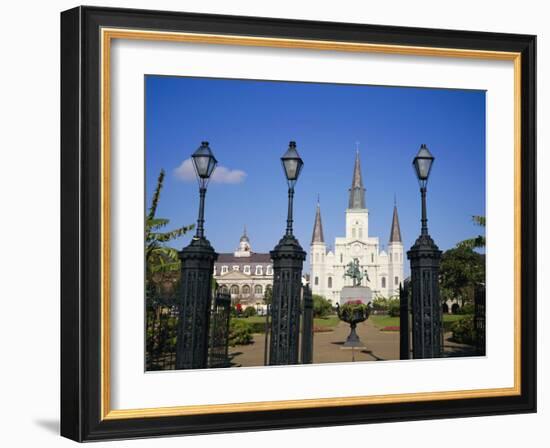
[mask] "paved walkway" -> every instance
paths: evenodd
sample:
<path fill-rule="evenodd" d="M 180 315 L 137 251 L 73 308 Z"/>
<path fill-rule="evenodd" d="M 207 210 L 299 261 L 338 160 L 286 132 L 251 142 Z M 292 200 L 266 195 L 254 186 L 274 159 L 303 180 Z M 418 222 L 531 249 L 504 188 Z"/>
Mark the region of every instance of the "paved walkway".
<path fill-rule="evenodd" d="M 351 362 L 353 357 L 358 361 L 378 361 L 399 359 L 399 332 L 382 332 L 369 320 L 368 320 L 357 325 L 356 331 L 365 348 L 350 349 L 342 347 L 350 331 L 348 323 L 340 322 L 333 331 L 314 333 L 314 350 L 313 363 L 328 363 Z M 265 334 L 254 334 L 253 344 L 233 347 L 228 348 L 232 366 L 239 367 L 264 366 Z M 450 334 L 445 334 L 445 356 L 473 356 L 472 346 L 470 346 L 449 342 Z"/>
<path fill-rule="evenodd" d="M 356 361 L 371 361 L 395 359 L 399 359 L 399 332 L 381 332 L 368 320 L 357 325 L 357 334 L 365 346 L 364 350 L 360 348 L 352 349 L 342 347 L 350 331 L 349 325 L 343 322 L 339 323 L 332 332 L 314 332 L 314 363 L 351 362 L 354 355 Z M 233 366 L 259 366 L 264 365 L 265 334 L 254 334 L 254 344 L 230 347 L 230 355 Z"/>

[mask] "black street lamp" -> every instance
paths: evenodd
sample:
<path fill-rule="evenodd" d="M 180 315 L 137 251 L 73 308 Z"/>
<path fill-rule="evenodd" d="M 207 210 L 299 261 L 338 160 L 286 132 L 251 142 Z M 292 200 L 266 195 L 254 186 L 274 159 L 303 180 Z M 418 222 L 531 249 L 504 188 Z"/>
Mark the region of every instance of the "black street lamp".
<path fill-rule="evenodd" d="M 421 219 L 421 233 L 407 254 L 411 264 L 412 318 L 412 324 L 413 358 L 435 358 L 442 356 L 441 308 L 439 286 L 439 272 L 441 252 L 429 234 L 427 224 L 426 197 L 428 180 L 434 159 L 426 145 L 422 144 L 412 163 L 420 186 L 422 210 Z"/>
<path fill-rule="evenodd" d="M 193 165 L 196 173 L 199 186 L 200 201 L 199 210 L 199 215 L 197 225 L 196 238 L 204 238 L 204 203 L 207 186 L 210 178 L 214 171 L 217 164 L 217 161 L 210 148 L 208 142 L 203 141 L 198 149 L 193 153 L 192 158 Z"/>
<path fill-rule="evenodd" d="M 304 164 L 296 149 L 296 143 L 291 141 L 288 149 L 281 159 L 288 185 L 288 204 L 287 225 L 285 234 L 270 254 L 273 261 L 274 281 L 272 294 L 271 317 L 271 331 L 269 361 L 269 365 L 286 365 L 299 363 L 300 306 L 302 290 L 301 280 L 303 264 L 306 254 L 293 234 L 293 207 L 294 187 Z"/>
<path fill-rule="evenodd" d="M 413 164 L 420 186 L 422 206 L 421 231 L 422 236 L 428 234 L 427 224 L 426 199 L 427 185 L 429 176 L 434 159 L 432 155 L 425 144 L 422 144 L 418 153 L 414 159 Z"/>
<path fill-rule="evenodd" d="M 218 256 L 204 235 L 204 204 L 207 185 L 216 166 L 217 162 L 207 142 L 202 142 L 200 146 L 191 157 L 199 185 L 200 202 L 196 233 L 190 244 L 178 253 L 181 263 L 181 287 L 178 295 L 179 307 L 179 316 L 176 349 L 176 369 L 187 369 L 206 368 L 208 359 L 208 342 L 212 296 L 212 291 L 211 287 L 214 263 Z"/>
<path fill-rule="evenodd" d="M 288 185 L 288 205 L 287 222 L 286 235 L 293 235 L 293 209 L 294 187 L 297 181 L 303 166 L 303 162 L 296 149 L 296 143 L 292 140 L 289 144 L 289 148 L 281 158 L 282 165 L 284 170 Z"/>

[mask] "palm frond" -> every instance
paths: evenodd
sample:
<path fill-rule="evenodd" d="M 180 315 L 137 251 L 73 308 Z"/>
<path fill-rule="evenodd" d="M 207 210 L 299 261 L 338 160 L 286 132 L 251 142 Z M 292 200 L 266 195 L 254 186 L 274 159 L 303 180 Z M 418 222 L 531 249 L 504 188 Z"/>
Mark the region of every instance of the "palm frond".
<path fill-rule="evenodd" d="M 163 218 L 155 218 L 149 219 L 148 217 L 146 224 L 147 229 L 152 230 L 157 230 L 164 227 L 169 223 L 169 219 Z"/>
<path fill-rule="evenodd" d="M 486 243 L 485 236 L 479 235 L 477 237 L 469 239 L 459 242 L 456 246 L 456 247 L 461 248 L 473 249 L 477 248 L 481 248 L 485 247 Z"/>
<path fill-rule="evenodd" d="M 478 225 L 484 227 L 486 226 L 486 218 L 485 216 L 477 215 L 473 215 L 472 218 L 473 222 Z"/>
<path fill-rule="evenodd" d="M 167 242 L 182 236 L 194 228 L 194 223 L 193 225 L 185 226 L 179 228 L 168 232 L 155 233 L 151 233 L 153 236 L 153 238 L 162 243 Z"/>
<path fill-rule="evenodd" d="M 157 208 L 161 190 L 162 188 L 165 175 L 165 173 L 164 169 L 161 169 L 157 182 L 157 186 L 156 187 L 153 195 L 150 209 L 148 215 L 148 220 L 150 220 L 154 218 L 156 213 Z"/>

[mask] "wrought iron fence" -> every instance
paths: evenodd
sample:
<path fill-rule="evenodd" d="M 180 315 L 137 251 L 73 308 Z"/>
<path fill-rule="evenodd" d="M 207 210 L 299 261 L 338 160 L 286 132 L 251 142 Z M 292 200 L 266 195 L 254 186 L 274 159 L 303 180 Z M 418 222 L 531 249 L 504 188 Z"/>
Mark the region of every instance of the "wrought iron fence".
<path fill-rule="evenodd" d="M 179 317 L 179 304 L 175 298 L 153 297 L 149 296 L 147 300 L 146 307 L 146 371 L 175 370 L 176 362 L 176 350 L 177 332 Z M 228 351 L 230 304 L 230 295 L 218 293 L 214 298 L 211 310 L 208 362 L 208 367 L 228 367 Z"/>
<path fill-rule="evenodd" d="M 313 303 L 312 292 L 309 285 L 304 285 L 302 291 L 302 320 L 301 355 L 301 364 L 309 364 L 313 362 Z"/>
<path fill-rule="evenodd" d="M 486 292 L 484 283 L 476 286 L 474 293 L 474 323 L 476 347 L 476 353 L 480 356 L 485 356 L 486 350 L 485 322 L 486 316 Z"/>
<path fill-rule="evenodd" d="M 179 308 L 178 304 L 174 298 L 148 297 L 146 305 L 146 371 L 165 370 L 175 369 L 177 328 L 179 317 Z"/>
<path fill-rule="evenodd" d="M 214 300 L 210 322 L 210 333 L 209 348 L 208 367 L 213 368 L 217 368 L 228 367 L 229 363 L 228 354 L 229 329 L 231 300 L 230 294 L 226 293 L 218 293 Z"/>

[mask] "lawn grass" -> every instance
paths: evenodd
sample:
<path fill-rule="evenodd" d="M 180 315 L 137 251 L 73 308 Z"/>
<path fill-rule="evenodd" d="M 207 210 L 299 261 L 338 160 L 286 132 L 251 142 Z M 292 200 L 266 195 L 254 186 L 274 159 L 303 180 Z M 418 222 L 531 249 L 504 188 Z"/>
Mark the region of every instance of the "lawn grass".
<path fill-rule="evenodd" d="M 400 317 L 392 317 L 388 315 L 371 315 L 369 318 L 377 328 L 381 329 L 387 327 L 392 326 L 398 327 L 400 324 Z M 446 331 L 450 331 L 451 324 L 466 317 L 468 315 L 452 314 L 443 314 L 443 325 Z"/>
<path fill-rule="evenodd" d="M 330 315 L 324 318 L 315 318 L 314 321 L 314 325 L 319 327 L 332 328 L 336 326 L 337 326 L 340 321 L 337 315 Z"/>
<path fill-rule="evenodd" d="M 265 333 L 265 316 L 252 316 L 247 318 L 243 317 L 232 317 L 232 320 L 240 321 L 245 322 L 250 325 L 253 333 Z M 330 315 L 325 318 L 314 318 L 314 327 L 321 327 L 328 330 L 334 328 L 340 322 L 339 318 L 335 315 Z"/>

